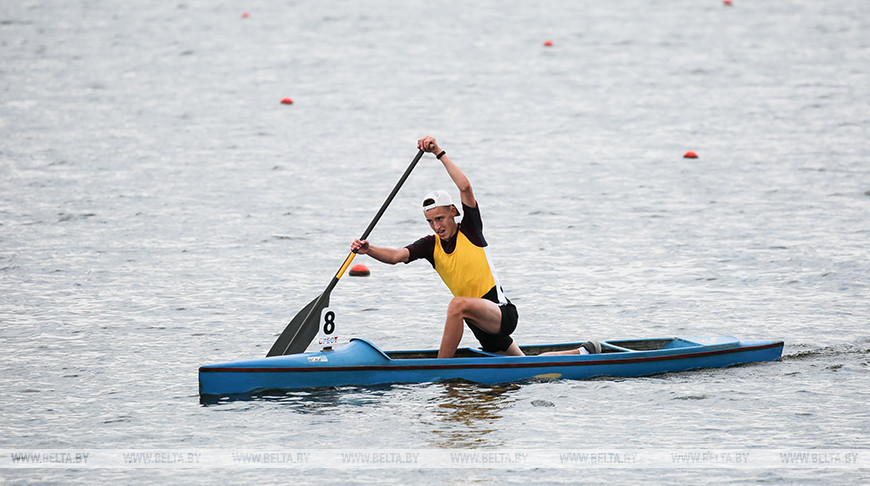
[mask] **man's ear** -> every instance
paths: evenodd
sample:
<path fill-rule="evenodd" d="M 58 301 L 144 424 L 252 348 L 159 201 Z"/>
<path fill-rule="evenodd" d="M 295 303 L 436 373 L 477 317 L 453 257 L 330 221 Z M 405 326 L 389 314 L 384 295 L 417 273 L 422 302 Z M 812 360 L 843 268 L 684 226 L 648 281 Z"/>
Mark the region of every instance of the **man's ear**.
<path fill-rule="evenodd" d="M 454 217 L 458 217 L 459 215 L 458 209 L 454 206 L 452 204 L 451 208 L 451 212 Z"/>

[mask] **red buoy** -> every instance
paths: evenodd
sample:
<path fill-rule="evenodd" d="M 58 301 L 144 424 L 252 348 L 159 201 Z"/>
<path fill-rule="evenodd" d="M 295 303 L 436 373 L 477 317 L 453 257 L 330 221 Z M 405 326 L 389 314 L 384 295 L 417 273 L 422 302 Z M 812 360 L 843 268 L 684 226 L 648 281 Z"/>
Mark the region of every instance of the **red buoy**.
<path fill-rule="evenodd" d="M 723 2 L 724 6 L 732 6 L 732 0 L 724 0 Z"/>
<path fill-rule="evenodd" d="M 281 104 L 292 105 L 293 103 L 292 99 L 288 98 L 284 98 L 281 100 Z"/>
<path fill-rule="evenodd" d="M 248 18 L 250 17 L 249 13 L 246 12 L 242 14 L 242 18 Z"/>
<path fill-rule="evenodd" d="M 553 42 L 550 40 L 546 40 L 543 45 L 547 47 L 549 47 L 553 46 Z"/>
<path fill-rule="evenodd" d="M 356 265 L 352 266 L 349 272 L 349 276 L 370 276 L 370 271 L 365 265 L 361 264 Z"/>
<path fill-rule="evenodd" d="M 695 152 L 691 151 L 689 151 L 685 153 L 683 157 L 685 158 L 689 158 L 694 159 L 698 158 L 698 156 Z"/>

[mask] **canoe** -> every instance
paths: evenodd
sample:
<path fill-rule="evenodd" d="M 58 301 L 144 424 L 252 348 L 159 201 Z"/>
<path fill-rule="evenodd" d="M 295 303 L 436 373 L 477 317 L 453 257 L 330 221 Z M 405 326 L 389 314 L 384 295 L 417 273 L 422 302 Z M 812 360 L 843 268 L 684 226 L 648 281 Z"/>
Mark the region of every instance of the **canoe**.
<path fill-rule="evenodd" d="M 703 368 L 716 368 L 746 363 L 778 360 L 782 355 L 783 342 L 774 340 L 742 340 L 729 336 L 709 336 L 601 341 L 602 352 L 598 354 L 546 355 L 540 353 L 578 348 L 583 343 L 570 343 L 524 346 L 525 357 L 509 357 L 469 348 L 460 348 L 453 359 L 437 359 L 437 350 L 383 351 L 367 340 L 355 338 L 345 345 L 319 351 L 208 365 L 199 368 L 199 390 L 202 397 L 263 393 L 308 388 L 352 385 L 363 386 L 384 384 L 459 381 L 493 384 L 531 380 L 580 379 L 602 376 L 633 377 Z"/>

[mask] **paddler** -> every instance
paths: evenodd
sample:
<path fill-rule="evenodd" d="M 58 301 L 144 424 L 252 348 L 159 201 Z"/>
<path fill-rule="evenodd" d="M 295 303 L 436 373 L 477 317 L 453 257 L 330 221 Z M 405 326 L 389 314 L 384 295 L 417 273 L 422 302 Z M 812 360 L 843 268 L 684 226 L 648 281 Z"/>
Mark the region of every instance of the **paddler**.
<path fill-rule="evenodd" d="M 465 322 L 486 351 L 512 356 L 524 356 L 523 352 L 510 336 L 516 327 L 518 318 L 516 307 L 506 298 L 497 278 L 483 233 L 480 212 L 468 178 L 430 135 L 417 140 L 418 149 L 435 154 L 459 190 L 463 217 L 461 223 L 456 222 L 459 212 L 447 191 L 437 190 L 426 195 L 422 202 L 424 216 L 435 234 L 426 236 L 402 248 L 373 247 L 367 240 L 355 240 L 351 246 L 352 250 L 388 264 L 405 263 L 420 259 L 428 260 L 454 295 L 449 304 L 438 358 L 452 358 L 462 338 Z"/>

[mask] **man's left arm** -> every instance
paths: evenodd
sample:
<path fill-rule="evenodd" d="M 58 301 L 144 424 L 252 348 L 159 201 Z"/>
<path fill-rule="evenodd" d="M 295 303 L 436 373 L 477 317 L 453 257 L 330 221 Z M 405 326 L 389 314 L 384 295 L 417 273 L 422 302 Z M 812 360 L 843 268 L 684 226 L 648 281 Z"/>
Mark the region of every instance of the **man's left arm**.
<path fill-rule="evenodd" d="M 440 160 L 460 192 L 460 198 L 462 203 L 470 207 L 476 207 L 477 203 L 469 180 L 459 167 L 445 154 Z M 432 136 L 428 136 L 418 140 L 418 148 L 427 152 L 439 154 L 443 151 Z"/>

